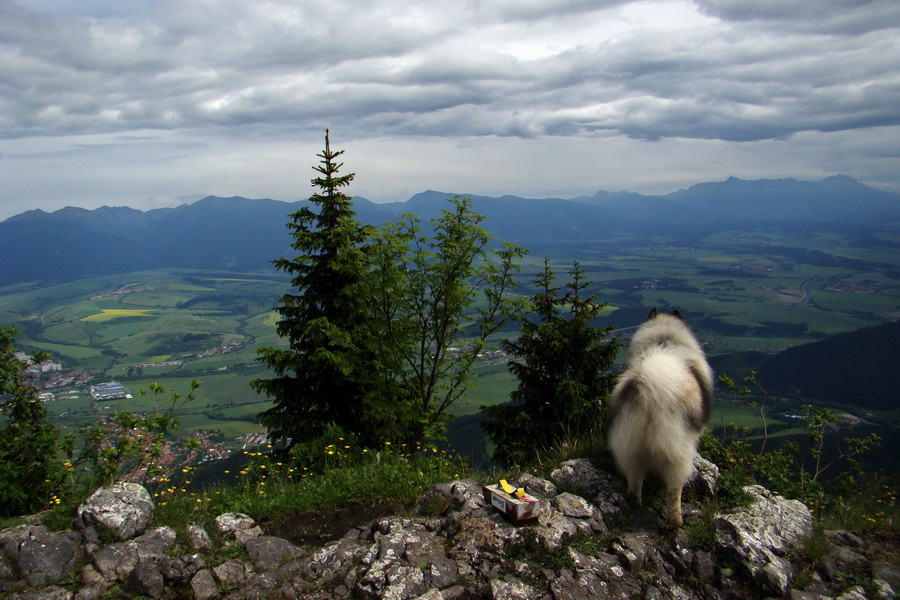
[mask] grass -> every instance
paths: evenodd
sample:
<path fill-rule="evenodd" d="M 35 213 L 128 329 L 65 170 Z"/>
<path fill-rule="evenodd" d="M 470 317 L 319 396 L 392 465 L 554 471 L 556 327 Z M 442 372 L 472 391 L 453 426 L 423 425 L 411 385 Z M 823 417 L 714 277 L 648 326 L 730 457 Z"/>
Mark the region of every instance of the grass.
<path fill-rule="evenodd" d="M 271 452 L 271 447 L 265 452 L 244 452 L 247 462 L 236 472 L 223 471 L 222 477 L 232 482 L 201 486 L 194 485 L 195 467 L 183 467 L 149 485 L 156 505 L 155 523 L 182 529 L 192 522 L 211 524 L 215 517 L 226 512 L 242 512 L 260 520 L 277 520 L 289 515 L 311 511 L 326 513 L 356 509 L 363 510 L 378 504 L 396 510 L 408 509 L 432 485 L 476 476 L 463 459 L 433 447 L 412 449 L 386 442 L 381 449 L 360 449 L 352 441 L 336 438 L 335 443 L 323 445 L 317 453 L 293 457 L 279 456 Z M 73 488 L 58 498 L 54 496 L 48 510 L 43 513 L 44 522 L 53 529 L 68 529 L 75 510 L 88 493 L 83 488 Z M 0 519 L 0 529 L 23 523 L 22 518 Z"/>
<path fill-rule="evenodd" d="M 854 489 L 847 490 L 841 495 L 832 496 L 828 499 L 817 503 L 810 503 L 809 508 L 814 520 L 822 529 L 829 530 L 844 529 L 856 532 L 870 532 L 874 533 L 896 531 L 900 521 L 900 506 L 897 502 L 898 492 L 895 482 L 885 478 L 869 474 L 857 479 Z M 893 556 L 894 561 L 899 557 Z"/>
<path fill-rule="evenodd" d="M 319 456 L 305 459 L 281 459 L 265 453 L 246 453 L 250 462 L 236 474 L 224 473 L 236 477 L 233 485 L 215 485 L 198 491 L 190 488 L 191 468 L 185 468 L 175 477 L 162 481 L 162 487 L 154 492 L 157 508 L 155 517 L 158 524 L 182 527 L 191 522 L 211 523 L 217 515 L 227 512 L 242 512 L 260 520 L 278 521 L 289 515 L 314 511 L 337 513 L 350 509 L 363 510 L 368 507 L 383 505 L 396 509 L 408 508 L 432 485 L 473 475 L 464 462 L 434 448 L 427 448 L 409 452 L 389 445 L 378 451 L 354 448 L 340 440 L 335 444 L 324 446 Z"/>
<path fill-rule="evenodd" d="M 45 342 L 37 342 L 33 341 L 28 344 L 30 346 L 56 354 L 77 359 L 84 359 L 91 358 L 101 355 L 100 351 L 91 347 L 69 345 Z"/>

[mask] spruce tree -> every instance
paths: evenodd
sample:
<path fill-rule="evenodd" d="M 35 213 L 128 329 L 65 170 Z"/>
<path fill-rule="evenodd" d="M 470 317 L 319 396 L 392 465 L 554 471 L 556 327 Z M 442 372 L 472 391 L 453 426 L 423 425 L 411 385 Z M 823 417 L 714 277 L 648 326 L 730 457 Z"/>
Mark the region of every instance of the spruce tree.
<path fill-rule="evenodd" d="M 320 174 L 311 181 L 319 191 L 309 198 L 309 204 L 290 215 L 289 227 L 296 256 L 273 261 L 276 268 L 291 275 L 292 290 L 285 294 L 276 310 L 282 318 L 276 327 L 279 335 L 288 342 L 288 349 L 272 347 L 258 348 L 259 360 L 264 362 L 276 373 L 274 378 L 253 380 L 250 387 L 272 399 L 273 406 L 257 416 L 268 430 L 271 441 L 309 442 L 322 436 L 331 426 L 336 425 L 349 433 L 365 434 L 362 400 L 364 393 L 357 374 L 364 364 L 366 325 L 367 272 L 368 266 L 365 247 L 372 234 L 371 228 L 360 224 L 352 207 L 352 199 L 341 190 L 352 182 L 354 174 L 338 175 L 343 164 L 335 161 L 344 151 L 331 151 L 329 135 L 327 130 L 320 165 L 312 167 Z"/>
<path fill-rule="evenodd" d="M 511 403 L 481 408 L 490 418 L 483 426 L 488 436 L 496 445 L 495 458 L 509 465 L 526 465 L 542 452 L 587 435 L 601 435 L 606 403 L 615 383 L 611 368 L 620 345 L 617 339 L 609 339 L 613 327 L 600 328 L 590 324 L 608 304 L 597 301 L 597 295 L 584 295 L 589 284 L 577 261 L 568 273 L 572 278 L 563 293 L 556 285 L 554 274 L 546 258 L 544 268 L 535 281 L 537 290 L 532 298 L 532 313 L 522 318 L 520 336 L 516 341 L 504 340 L 502 345 L 510 357 L 508 368 L 518 379 L 518 386 L 511 394 Z"/>

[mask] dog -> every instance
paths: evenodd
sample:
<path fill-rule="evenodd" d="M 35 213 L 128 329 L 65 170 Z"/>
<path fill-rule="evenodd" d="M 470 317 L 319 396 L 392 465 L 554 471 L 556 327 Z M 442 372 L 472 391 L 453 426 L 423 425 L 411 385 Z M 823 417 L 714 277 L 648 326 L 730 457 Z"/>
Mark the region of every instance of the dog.
<path fill-rule="evenodd" d="M 611 396 L 609 411 L 608 442 L 617 464 L 627 479 L 629 493 L 635 497 L 640 507 L 643 482 L 647 473 L 654 473 L 664 481 L 667 494 L 666 518 L 669 525 L 682 526 L 681 499 L 682 489 L 691 475 L 700 437 L 708 420 L 713 400 L 713 373 L 697 340 L 676 309 L 673 314 L 659 313 L 654 307 L 646 320 L 636 331 L 630 344 L 627 369 L 619 378 Z"/>

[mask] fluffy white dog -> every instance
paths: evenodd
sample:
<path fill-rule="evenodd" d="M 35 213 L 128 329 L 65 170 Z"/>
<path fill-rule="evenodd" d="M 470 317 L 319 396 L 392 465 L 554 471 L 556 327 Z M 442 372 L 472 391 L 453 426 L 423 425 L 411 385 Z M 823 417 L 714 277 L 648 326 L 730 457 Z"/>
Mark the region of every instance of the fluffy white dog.
<path fill-rule="evenodd" d="M 618 465 L 627 478 L 629 491 L 640 505 L 643 481 L 648 472 L 656 474 L 664 481 L 667 492 L 666 519 L 672 526 L 682 525 L 681 502 L 682 488 L 689 479 L 699 440 L 710 413 L 713 396 L 712 371 L 699 344 L 677 310 L 671 315 L 657 312 L 655 307 L 635 334 L 629 348 L 628 368 L 620 377 L 612 394 L 609 412 L 609 444 Z"/>

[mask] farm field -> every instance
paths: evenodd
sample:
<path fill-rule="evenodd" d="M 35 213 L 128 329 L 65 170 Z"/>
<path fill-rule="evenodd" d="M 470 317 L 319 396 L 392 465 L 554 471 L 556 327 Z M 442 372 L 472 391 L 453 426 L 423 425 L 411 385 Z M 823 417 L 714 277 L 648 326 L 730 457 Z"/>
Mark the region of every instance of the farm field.
<path fill-rule="evenodd" d="M 64 392 L 78 390 L 71 398 L 53 400 L 49 405 L 59 423 L 72 432 L 115 409 L 146 410 L 153 399 L 135 394 L 155 381 L 186 395 L 193 379 L 203 382 L 195 401 L 181 409 L 179 435 L 199 429 L 218 430 L 229 439 L 261 429 L 254 416 L 269 405 L 247 386 L 250 379 L 267 375 L 256 359 L 256 348 L 282 344 L 275 331 L 278 316 L 273 309 L 290 286 L 287 277 L 273 271 L 237 274 L 205 271 L 149 271 L 51 284 L 21 284 L 0 289 L 0 323 L 15 325 L 19 332 L 18 345 L 25 350 L 47 350 L 63 368 L 61 374 L 45 374 L 45 381 L 74 370 L 84 374 L 82 382 L 49 389 L 61 398 Z M 831 233 L 799 237 L 767 233 L 718 234 L 696 242 L 617 240 L 616 244 L 561 245 L 543 249 L 551 259 L 559 287 L 565 286 L 573 259 L 578 259 L 600 300 L 610 303 L 597 325 L 615 325 L 623 342 L 652 307 L 681 309 L 712 357 L 750 351 L 771 353 L 828 336 L 900 318 L 900 253 L 895 239 L 863 242 Z M 462 417 L 477 414 L 480 406 L 506 401 L 516 383 L 502 358 L 490 358 L 477 365 L 481 385 L 458 401 L 452 412 Z M 117 380 L 133 392 L 134 398 L 95 403 L 85 394 L 89 384 Z M 742 425 L 756 424 L 753 411 L 737 403 L 719 403 L 710 425 L 732 422 Z M 531 254 L 523 263 L 518 294 L 530 296 L 544 256 Z"/>

